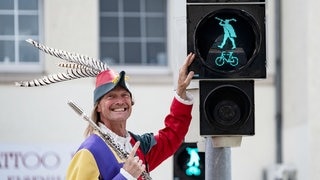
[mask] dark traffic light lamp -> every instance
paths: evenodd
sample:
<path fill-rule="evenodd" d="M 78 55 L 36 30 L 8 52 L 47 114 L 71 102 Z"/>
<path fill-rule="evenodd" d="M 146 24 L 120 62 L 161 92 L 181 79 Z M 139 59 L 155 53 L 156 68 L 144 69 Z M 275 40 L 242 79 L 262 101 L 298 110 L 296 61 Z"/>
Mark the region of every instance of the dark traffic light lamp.
<path fill-rule="evenodd" d="M 198 83 L 200 83 L 200 135 L 254 135 L 254 80 L 230 81 L 218 81 L 202 80 Z"/>
<path fill-rule="evenodd" d="M 249 2 L 245 0 L 238 0 L 234 2 L 231 1 L 215 0 L 198 1 L 194 0 L 187 0 L 187 43 L 188 52 L 195 52 L 197 56 L 193 64 L 191 64 L 190 69 L 195 72 L 194 78 L 202 79 L 241 78 L 266 78 L 266 56 L 265 33 L 265 2 Z"/>

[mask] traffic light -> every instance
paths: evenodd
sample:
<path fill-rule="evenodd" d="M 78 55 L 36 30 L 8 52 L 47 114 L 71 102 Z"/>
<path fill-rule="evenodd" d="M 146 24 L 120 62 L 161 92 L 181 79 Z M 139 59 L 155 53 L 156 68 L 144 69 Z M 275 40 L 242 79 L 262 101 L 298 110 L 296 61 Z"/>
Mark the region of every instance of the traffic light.
<path fill-rule="evenodd" d="M 182 144 L 179 149 L 178 149 L 174 155 L 174 180 L 203 180 L 205 177 L 205 156 L 204 152 L 199 152 L 196 143 L 182 143 Z"/>
<path fill-rule="evenodd" d="M 266 78 L 266 61 L 265 28 L 265 2 L 257 0 L 256 2 L 245 0 L 187 0 L 187 46 L 188 52 L 194 52 L 197 54 L 196 58 L 189 68 L 196 73 L 194 78 L 202 79 L 241 78 Z"/>
<path fill-rule="evenodd" d="M 254 80 L 244 80 L 242 81 L 200 81 L 200 135 L 254 135 Z"/>
<path fill-rule="evenodd" d="M 254 79 L 259 79 L 266 78 L 266 46 L 265 23 L 265 0 L 187 0 L 187 48 L 188 52 L 196 52 L 196 57 L 194 61 L 188 69 L 195 72 L 194 79 L 199 79 L 199 83 L 200 103 L 199 107 L 200 115 L 200 135 L 210 135 L 214 136 L 233 135 L 254 135 Z"/>

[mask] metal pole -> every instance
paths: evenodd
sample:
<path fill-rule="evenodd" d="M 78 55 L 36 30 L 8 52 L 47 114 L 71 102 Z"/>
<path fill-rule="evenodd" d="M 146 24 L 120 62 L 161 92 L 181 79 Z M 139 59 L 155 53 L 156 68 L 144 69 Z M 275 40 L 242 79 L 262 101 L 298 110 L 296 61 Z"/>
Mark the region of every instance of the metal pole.
<path fill-rule="evenodd" d="M 276 59 L 276 78 L 275 76 L 276 92 L 275 96 L 276 100 L 276 132 L 276 162 L 277 164 L 281 164 L 283 160 L 282 153 L 282 144 L 283 146 L 282 137 L 283 124 L 282 115 L 282 68 L 281 55 L 282 57 L 281 51 L 282 47 L 281 34 L 281 1 L 279 0 L 280 1 L 275 1 L 276 5 L 276 35 L 275 43 Z"/>
<path fill-rule="evenodd" d="M 205 180 L 231 180 L 231 151 L 230 147 L 213 147 L 213 145 L 212 138 L 208 137 L 206 140 L 205 162 Z"/>

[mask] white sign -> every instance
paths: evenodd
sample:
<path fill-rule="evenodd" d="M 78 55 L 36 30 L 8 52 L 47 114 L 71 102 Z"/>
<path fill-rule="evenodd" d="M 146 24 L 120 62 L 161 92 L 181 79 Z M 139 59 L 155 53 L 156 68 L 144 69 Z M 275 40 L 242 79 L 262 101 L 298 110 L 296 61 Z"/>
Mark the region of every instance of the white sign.
<path fill-rule="evenodd" d="M 77 149 L 77 145 L 53 144 L 37 144 L 35 145 L 31 144 L 25 145 L 15 144 L 17 145 L 9 144 L 0 144 L 0 180 L 64 180 L 67 168 L 73 155 Z"/>

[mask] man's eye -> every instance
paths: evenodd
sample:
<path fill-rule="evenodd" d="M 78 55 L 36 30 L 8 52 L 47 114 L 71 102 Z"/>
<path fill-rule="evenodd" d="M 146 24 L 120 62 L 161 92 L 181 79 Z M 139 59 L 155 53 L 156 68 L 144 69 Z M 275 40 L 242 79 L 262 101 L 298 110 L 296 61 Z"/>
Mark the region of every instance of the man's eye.
<path fill-rule="evenodd" d="M 115 97 L 111 95 L 110 95 L 105 98 L 107 99 L 113 99 Z"/>
<path fill-rule="evenodd" d="M 125 94 L 124 93 L 123 97 L 127 98 L 131 96 L 129 94 Z"/>

